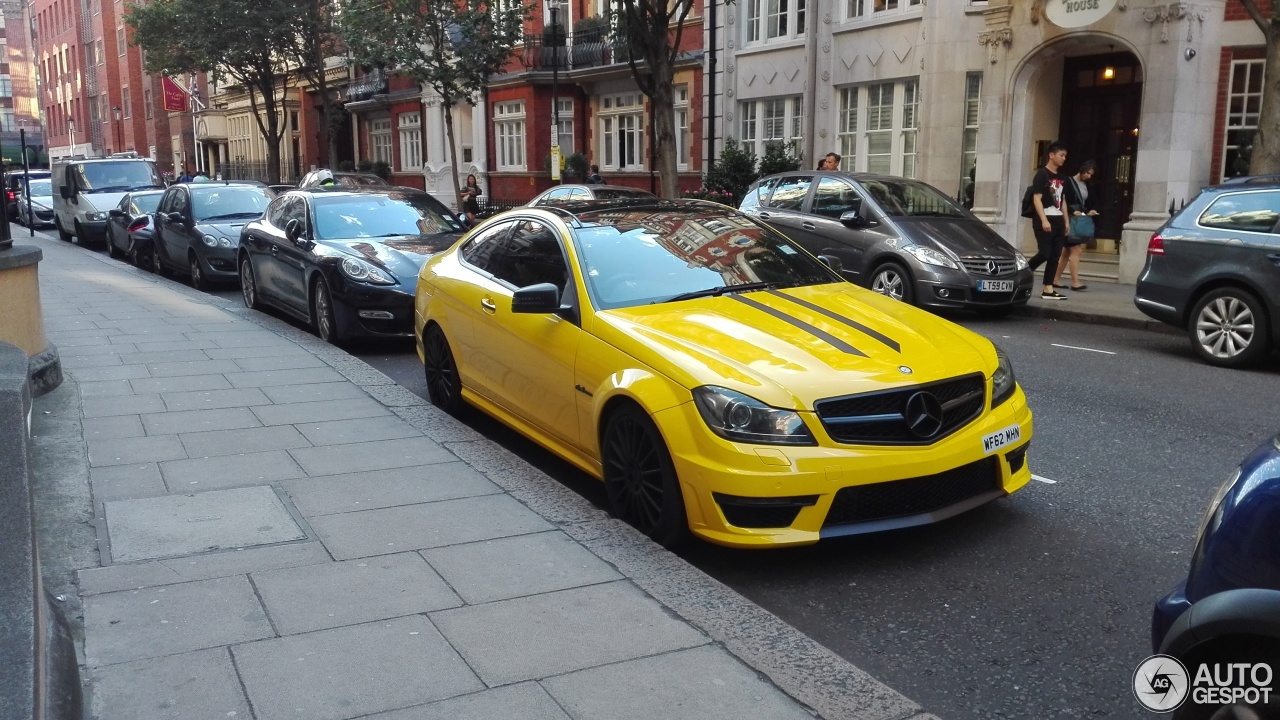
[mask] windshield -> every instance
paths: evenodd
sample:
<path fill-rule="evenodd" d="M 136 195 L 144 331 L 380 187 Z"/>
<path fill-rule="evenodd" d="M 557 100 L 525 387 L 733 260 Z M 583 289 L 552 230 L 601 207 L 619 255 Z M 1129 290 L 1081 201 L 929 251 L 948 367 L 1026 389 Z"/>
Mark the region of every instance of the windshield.
<path fill-rule="evenodd" d="M 322 239 L 345 239 L 410 236 L 460 232 L 462 227 L 443 205 L 425 193 L 398 193 L 349 195 L 330 197 L 318 195 L 314 197 L 316 235 Z"/>
<path fill-rule="evenodd" d="M 960 218 L 965 217 L 964 212 L 948 198 L 926 184 L 908 180 L 886 179 L 861 181 L 863 185 L 887 215 L 894 217 L 949 217 Z"/>
<path fill-rule="evenodd" d="M 28 181 L 28 193 L 34 197 L 47 196 L 52 196 L 51 179 L 38 179 Z"/>
<path fill-rule="evenodd" d="M 87 163 L 78 166 L 79 176 L 77 184 L 84 192 L 123 192 L 140 188 L 164 187 L 161 179 L 157 173 L 153 163 L 143 160 L 116 161 Z"/>
<path fill-rule="evenodd" d="M 377 176 L 371 175 L 360 175 L 338 175 L 335 180 L 340 185 L 355 187 L 367 187 L 374 186 L 385 187 L 389 184 Z"/>
<path fill-rule="evenodd" d="M 223 219 L 245 219 L 260 216 L 271 200 L 270 192 L 266 188 L 255 186 L 239 186 L 229 185 L 208 187 L 192 186 L 192 196 L 193 216 L 196 222 Z"/>
<path fill-rule="evenodd" d="M 154 213 L 156 210 L 164 193 L 148 193 L 146 194 L 140 194 L 131 196 L 132 203 L 137 209 L 139 213 Z"/>
<path fill-rule="evenodd" d="M 822 264 L 782 236 L 744 216 L 717 211 L 701 212 L 638 211 L 612 210 L 579 216 L 584 226 L 574 234 L 589 293 L 596 307 L 603 310 L 672 300 L 686 294 L 764 283 L 779 287 L 832 283 L 840 280 Z"/>

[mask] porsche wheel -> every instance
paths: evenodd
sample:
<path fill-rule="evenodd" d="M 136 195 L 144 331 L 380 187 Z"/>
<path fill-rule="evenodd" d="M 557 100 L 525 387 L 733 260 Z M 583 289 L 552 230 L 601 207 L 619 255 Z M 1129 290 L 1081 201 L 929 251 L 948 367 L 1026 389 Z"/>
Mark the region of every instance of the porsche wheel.
<path fill-rule="evenodd" d="M 448 342 L 443 332 L 438 326 L 432 325 L 425 333 L 423 340 L 424 348 L 424 368 L 426 384 L 431 403 L 452 415 L 459 415 L 464 407 L 461 395 L 461 382 L 457 367 Z"/>
<path fill-rule="evenodd" d="M 256 284 L 256 279 L 248 255 L 242 255 L 240 259 L 239 270 L 239 276 L 243 300 L 247 309 L 258 309 L 259 305 L 258 300 Z"/>
<path fill-rule="evenodd" d="M 630 524 L 663 546 L 673 548 L 685 542 L 689 536 L 688 521 L 678 480 L 665 443 L 650 417 L 637 406 L 627 405 L 611 415 L 602 436 L 602 459 L 605 489 L 609 508 L 613 515 Z"/>
<path fill-rule="evenodd" d="M 325 281 L 321 278 L 316 281 L 314 286 L 312 303 L 314 324 L 318 336 L 323 340 L 332 344 L 337 344 L 340 340 L 338 334 L 336 318 L 331 295 Z"/>

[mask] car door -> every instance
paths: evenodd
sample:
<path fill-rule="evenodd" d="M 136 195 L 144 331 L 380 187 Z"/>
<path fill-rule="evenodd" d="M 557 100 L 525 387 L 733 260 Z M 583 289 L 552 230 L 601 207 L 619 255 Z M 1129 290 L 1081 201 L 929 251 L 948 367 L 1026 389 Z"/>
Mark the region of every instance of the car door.
<path fill-rule="evenodd" d="M 756 208 L 754 216 L 774 227 L 787 236 L 798 240 L 802 233 L 802 225 L 808 221 L 803 212 L 804 205 L 812 187 L 814 178 L 811 174 L 784 175 L 778 182 L 769 197 Z"/>
<path fill-rule="evenodd" d="M 265 261 L 271 266 L 271 277 L 278 299 L 300 315 L 310 316 L 310 301 L 307 283 L 308 268 L 315 265 L 314 247 L 318 240 L 314 235 L 314 229 L 309 217 L 308 199 L 300 194 L 288 198 L 289 202 L 282 209 L 280 235 L 271 237 Z M 287 229 L 289 222 L 295 220 L 301 224 L 302 232 L 297 241 L 290 241 L 284 233 Z"/>
<path fill-rule="evenodd" d="M 179 193 L 178 188 L 172 188 L 166 192 L 157 208 L 156 214 L 153 221 L 154 226 L 152 242 L 156 253 L 163 264 L 169 264 L 169 249 L 165 237 L 171 233 L 169 214 L 175 206 L 175 199 Z"/>
<path fill-rule="evenodd" d="M 247 256 L 251 265 L 257 291 L 262 297 L 278 301 L 282 294 L 277 286 L 279 282 L 276 278 L 276 269 L 271 254 L 271 246 L 284 240 L 284 231 L 281 225 L 284 208 L 292 200 L 292 196 L 282 196 L 273 201 L 268 207 L 261 220 L 248 224 L 242 233 L 241 244 L 242 250 Z"/>
<path fill-rule="evenodd" d="M 1246 278 L 1249 283 L 1263 292 L 1263 300 L 1273 313 L 1280 305 L 1280 228 L 1280 190 L 1261 190 L 1223 193 L 1213 200 L 1196 221 L 1196 228 L 1189 233 L 1196 237 L 1194 242 L 1168 241 L 1164 260 L 1174 274 L 1197 278 L 1226 277 Z"/>
<path fill-rule="evenodd" d="M 860 282 L 865 270 L 865 256 L 870 244 L 878 240 L 870 225 L 876 221 L 869 214 L 870 207 L 862 194 L 850 181 L 837 177 L 827 176 L 820 178 L 806 205 L 806 215 L 793 238 L 813 254 L 835 256 L 841 260 L 844 275 L 853 282 Z M 855 227 L 846 226 L 841 220 L 842 215 L 850 211 L 857 212 L 862 224 Z"/>
<path fill-rule="evenodd" d="M 581 330 L 577 324 L 558 315 L 515 313 L 511 311 L 512 296 L 517 289 L 543 283 L 556 284 L 564 298 L 565 288 L 570 285 L 570 272 L 563 240 L 555 227 L 540 220 L 518 219 L 491 268 L 491 278 L 486 278 L 486 293 L 473 329 L 476 346 L 487 356 L 490 389 L 496 402 L 555 439 L 572 447 L 580 447 L 574 385 L 574 368 Z"/>
<path fill-rule="evenodd" d="M 439 289 L 434 295 L 440 300 L 432 306 L 433 318 L 443 329 L 455 353 L 455 358 L 463 385 L 492 401 L 498 396 L 492 389 L 492 379 L 500 372 L 495 369 L 494 349 L 478 346 L 475 335 L 475 325 L 496 312 L 493 284 L 492 269 L 496 267 L 507 237 L 515 225 L 513 220 L 488 225 L 470 236 L 458 250 L 459 271 L 456 275 L 451 273 L 438 274 L 432 279 Z"/>
<path fill-rule="evenodd" d="M 177 188 L 173 192 L 169 205 L 169 213 L 158 217 L 157 225 L 160 230 L 161 240 L 167 260 L 175 267 L 187 269 L 188 230 L 191 219 L 190 197 L 185 188 Z"/>

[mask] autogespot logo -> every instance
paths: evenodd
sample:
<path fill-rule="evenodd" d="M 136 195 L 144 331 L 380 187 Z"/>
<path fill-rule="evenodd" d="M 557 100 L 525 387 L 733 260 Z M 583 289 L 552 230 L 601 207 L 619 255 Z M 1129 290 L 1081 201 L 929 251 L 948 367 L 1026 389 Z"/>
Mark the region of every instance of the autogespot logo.
<path fill-rule="evenodd" d="M 1179 660 L 1167 655 L 1155 655 L 1146 659 L 1136 670 L 1133 677 L 1133 689 L 1136 697 L 1141 704 L 1148 709 L 1157 712 L 1168 712 L 1177 708 L 1187 699 L 1189 687 L 1189 677 L 1186 669 Z"/>

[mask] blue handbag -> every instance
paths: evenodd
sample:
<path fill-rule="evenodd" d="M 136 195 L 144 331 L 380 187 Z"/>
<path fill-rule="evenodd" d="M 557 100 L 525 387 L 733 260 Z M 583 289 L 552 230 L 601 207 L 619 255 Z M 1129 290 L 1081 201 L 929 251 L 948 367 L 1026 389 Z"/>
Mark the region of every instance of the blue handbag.
<path fill-rule="evenodd" d="M 1093 217 L 1087 215 L 1071 216 L 1068 237 L 1084 239 L 1092 239 L 1095 235 L 1095 223 Z"/>

